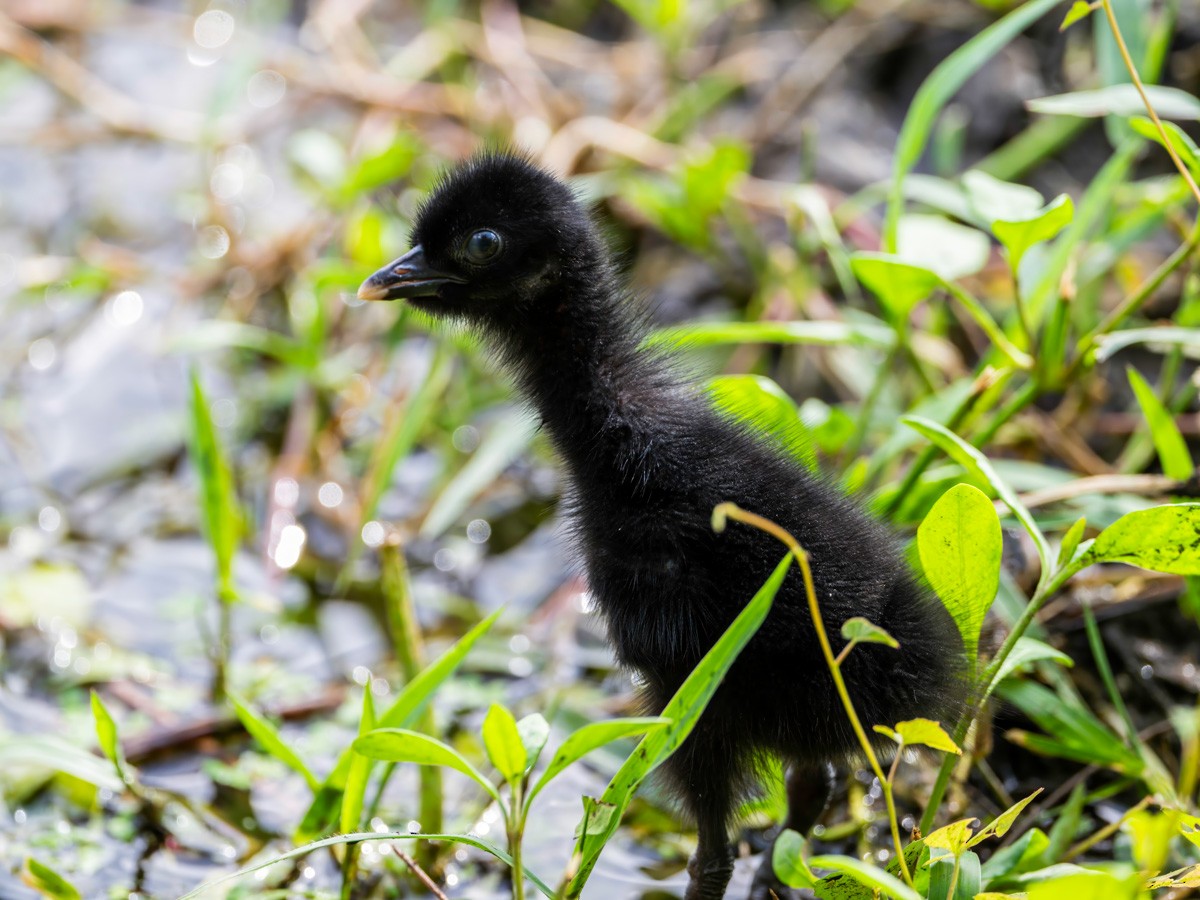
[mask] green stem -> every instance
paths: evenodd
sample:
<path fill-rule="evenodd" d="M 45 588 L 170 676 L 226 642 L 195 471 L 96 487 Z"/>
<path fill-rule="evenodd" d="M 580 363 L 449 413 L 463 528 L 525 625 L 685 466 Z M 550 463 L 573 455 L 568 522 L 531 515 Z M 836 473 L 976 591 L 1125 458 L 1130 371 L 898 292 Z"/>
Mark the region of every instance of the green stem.
<path fill-rule="evenodd" d="M 406 682 L 411 681 L 424 668 L 426 661 L 403 549 L 394 533 L 381 549 L 381 559 L 386 613 L 394 651 Z M 442 769 L 437 766 L 421 766 L 418 771 L 419 783 L 419 819 L 422 831 L 435 833 L 443 831 Z M 431 842 L 422 842 L 415 851 L 419 866 L 434 877 L 439 877 L 441 847 Z M 431 707 L 427 706 L 417 721 L 418 730 L 430 735 L 437 735 L 436 721 Z"/>
<path fill-rule="evenodd" d="M 997 323 L 976 298 L 965 290 L 952 282 L 946 282 L 945 287 L 980 327 L 997 348 L 1017 367 L 1028 370 L 1034 367 L 1034 359 L 1011 342 Z M 1021 312 L 1022 326 L 1026 327 L 1024 312 Z M 1030 334 L 1026 328 L 1026 336 Z"/>
<path fill-rule="evenodd" d="M 772 521 L 744 510 L 731 503 L 723 503 L 716 508 L 729 518 L 751 525 L 771 535 L 782 542 L 793 554 L 802 572 L 809 610 L 817 637 L 841 702 L 870 767 L 880 783 L 887 808 L 891 832 L 896 855 L 905 882 L 911 886 L 913 882 L 903 851 L 891 782 L 883 771 L 873 746 L 859 718 L 841 673 L 841 667 L 834 655 L 821 614 L 807 553 L 790 533 Z"/>

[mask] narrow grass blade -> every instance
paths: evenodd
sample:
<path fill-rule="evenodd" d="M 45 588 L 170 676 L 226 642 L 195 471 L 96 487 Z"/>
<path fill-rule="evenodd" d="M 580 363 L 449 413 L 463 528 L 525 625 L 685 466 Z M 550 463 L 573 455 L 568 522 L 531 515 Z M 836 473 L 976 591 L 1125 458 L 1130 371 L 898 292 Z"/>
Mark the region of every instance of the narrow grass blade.
<path fill-rule="evenodd" d="M 269 754 L 302 776 L 311 790 L 315 792 L 321 784 L 312 772 L 299 756 L 282 737 L 274 725 L 267 719 L 249 707 L 243 699 L 231 693 L 227 696 L 238 718 L 247 731 L 260 745 Z"/>
<path fill-rule="evenodd" d="M 198 474 L 201 492 L 201 505 L 206 533 L 216 559 L 219 588 L 223 602 L 230 602 L 234 599 L 232 565 L 238 537 L 239 519 L 231 469 L 217 436 L 208 401 L 201 386 L 197 372 L 191 372 L 191 407 L 190 454 Z"/>
<path fill-rule="evenodd" d="M 1152 438 L 1165 474 L 1179 481 L 1185 481 L 1194 475 L 1195 469 L 1187 445 L 1172 416 L 1149 384 L 1133 367 L 1127 367 L 1127 377 L 1149 426 Z"/>

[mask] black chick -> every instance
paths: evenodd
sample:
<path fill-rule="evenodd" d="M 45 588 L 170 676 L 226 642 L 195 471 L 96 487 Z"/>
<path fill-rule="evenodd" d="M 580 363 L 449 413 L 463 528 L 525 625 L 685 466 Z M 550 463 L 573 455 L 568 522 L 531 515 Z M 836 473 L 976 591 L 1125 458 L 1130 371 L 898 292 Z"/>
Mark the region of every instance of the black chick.
<path fill-rule="evenodd" d="M 887 629 L 901 644 L 899 651 L 875 644 L 858 645 L 843 667 L 859 715 L 867 725 L 942 714 L 959 702 L 961 646 L 954 624 L 939 603 L 911 575 L 894 538 L 849 500 L 811 475 L 773 441 L 716 412 L 703 392 L 678 374 L 667 357 L 643 348 L 644 333 L 597 229 L 567 186 L 521 157 L 491 152 L 463 164 L 444 179 L 418 213 L 411 251 L 374 274 L 360 288 L 359 297 L 372 300 L 408 299 L 420 311 L 469 323 L 501 358 L 539 414 L 570 475 L 573 522 L 591 586 L 619 661 L 642 674 L 649 704 L 660 709 L 779 562 L 783 549 L 775 539 L 747 526 L 712 532 L 712 508 L 726 500 L 774 520 L 794 534 L 809 553 L 826 627 L 836 642 L 844 620 L 860 615 Z M 766 754 L 788 763 L 789 827 L 805 833 L 828 803 L 830 763 L 853 755 L 858 747 L 819 649 L 800 577 L 793 567 L 766 622 L 738 659 L 689 738 L 666 765 L 668 778 L 699 828 L 699 846 L 689 868 L 688 900 L 721 899 L 734 867 L 728 832 L 738 802 L 755 788 L 755 771 Z M 790 896 L 775 880 L 767 854 L 750 897 Z"/>

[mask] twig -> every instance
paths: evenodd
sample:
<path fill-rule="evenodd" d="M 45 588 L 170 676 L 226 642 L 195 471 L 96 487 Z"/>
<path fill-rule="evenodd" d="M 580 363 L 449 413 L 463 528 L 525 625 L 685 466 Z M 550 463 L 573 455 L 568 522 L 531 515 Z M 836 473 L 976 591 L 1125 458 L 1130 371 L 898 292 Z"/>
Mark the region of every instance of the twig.
<path fill-rule="evenodd" d="M 410 855 L 400 850 L 394 848 L 396 854 L 399 859 L 407 865 L 412 872 L 433 895 L 440 900 L 448 900 L 447 896 L 432 879 Z"/>
<path fill-rule="evenodd" d="M 1085 495 L 1098 494 L 1128 493 L 1152 497 L 1165 494 L 1188 495 L 1196 493 L 1199 486 L 1190 481 L 1182 482 L 1167 476 L 1150 474 L 1140 475 L 1106 474 L 1080 478 L 1064 484 L 1057 485 L 1020 495 L 1020 499 L 1027 508 L 1039 507 Z M 1003 513 L 1009 509 L 1002 500 L 996 500 L 997 511 Z"/>

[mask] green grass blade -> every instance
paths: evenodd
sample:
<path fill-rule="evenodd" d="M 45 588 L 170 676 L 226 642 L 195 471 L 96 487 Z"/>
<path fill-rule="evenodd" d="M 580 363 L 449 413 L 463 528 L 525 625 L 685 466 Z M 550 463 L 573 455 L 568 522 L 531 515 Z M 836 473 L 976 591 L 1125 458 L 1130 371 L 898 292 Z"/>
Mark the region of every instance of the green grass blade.
<path fill-rule="evenodd" d="M 897 251 L 898 230 L 903 204 L 903 182 L 920 159 L 929 141 L 941 111 L 971 76 L 1034 22 L 1058 5 L 1062 0 L 1030 0 L 1023 5 L 979 33 L 940 63 L 920 87 L 910 107 L 899 136 L 894 159 L 893 175 L 889 193 L 884 238 L 884 250 L 893 253 Z"/>
<path fill-rule="evenodd" d="M 510 855 L 495 845 L 469 835 L 447 834 L 416 834 L 404 832 L 362 832 L 333 836 L 302 845 L 284 853 L 276 855 L 205 883 L 182 896 L 178 900 L 197 900 L 216 887 L 285 861 L 301 858 L 313 852 L 327 847 L 371 841 L 388 840 L 410 840 L 443 841 L 461 844 L 484 851 L 507 865 L 511 866 L 513 861 Z M 543 880 L 526 869 L 524 874 L 548 900 L 554 900 L 554 893 Z"/>
<path fill-rule="evenodd" d="M 239 517 L 231 470 L 227 458 L 219 441 L 211 415 L 210 406 L 201 386 L 197 373 L 194 369 L 191 374 L 191 424 L 189 450 L 200 481 L 201 505 L 206 534 L 216 559 L 219 590 L 223 602 L 230 602 L 235 598 L 233 586 L 232 565 L 239 533 Z"/>
<path fill-rule="evenodd" d="M 883 323 L 823 321 L 792 321 L 788 322 L 702 322 L 660 329 L 654 332 L 646 342 L 650 345 L 685 349 L 730 344 L 759 343 L 806 344 L 826 346 L 845 345 L 890 348 L 894 341 L 894 332 Z"/>
<path fill-rule="evenodd" d="M 302 776 L 312 791 L 318 791 L 320 783 L 312 772 L 295 751 L 283 739 L 274 725 L 267 719 L 249 707 L 244 700 L 230 692 L 228 698 L 238 718 L 246 730 L 260 745 L 269 754 Z"/>
<path fill-rule="evenodd" d="M 1195 469 L 1186 443 L 1170 412 L 1166 408 L 1153 389 L 1133 367 L 1127 367 L 1127 377 L 1149 426 L 1152 438 L 1160 460 L 1164 474 L 1179 481 L 1187 481 L 1194 473 Z"/>

